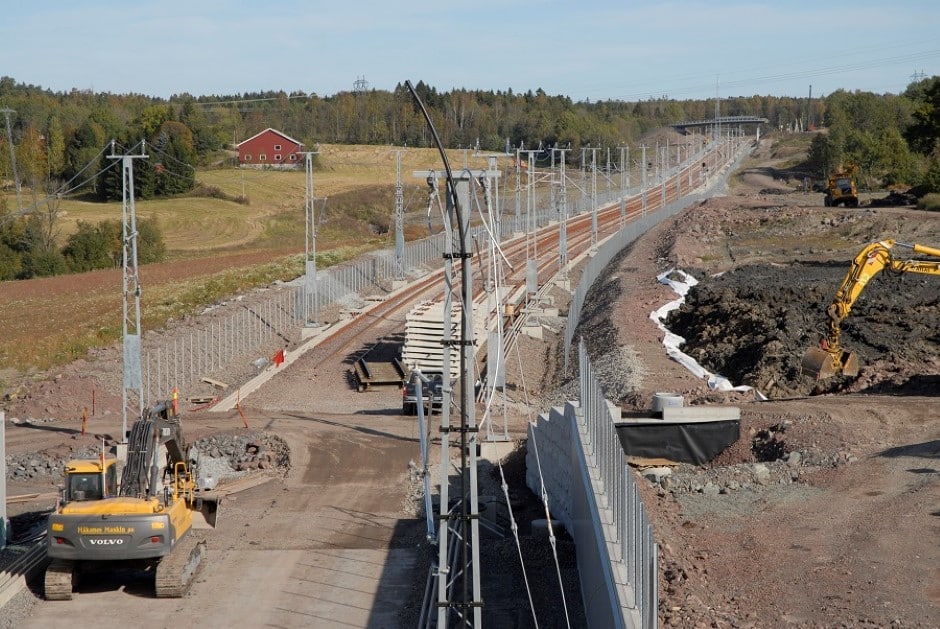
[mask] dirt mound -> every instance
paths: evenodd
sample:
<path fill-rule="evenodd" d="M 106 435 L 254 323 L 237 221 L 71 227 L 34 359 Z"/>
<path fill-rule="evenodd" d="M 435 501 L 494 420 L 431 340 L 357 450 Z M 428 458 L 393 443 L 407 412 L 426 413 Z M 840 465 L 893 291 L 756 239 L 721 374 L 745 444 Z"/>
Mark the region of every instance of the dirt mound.
<path fill-rule="evenodd" d="M 859 379 L 835 378 L 819 384 L 801 369 L 802 353 L 808 348 L 818 344 L 829 324 L 825 312 L 848 269 L 844 262 L 781 265 L 759 264 L 742 266 L 718 276 L 706 277 L 688 293 L 685 304 L 669 316 L 666 326 L 687 340 L 682 349 L 709 369 L 730 379 L 733 383 L 751 385 L 772 398 L 849 390 L 888 393 L 928 394 L 924 386 L 933 383 L 923 376 L 937 373 L 938 320 L 940 316 L 940 284 L 936 280 L 910 275 L 879 274 L 870 282 L 842 326 L 842 346 L 857 352 L 864 367 Z"/>

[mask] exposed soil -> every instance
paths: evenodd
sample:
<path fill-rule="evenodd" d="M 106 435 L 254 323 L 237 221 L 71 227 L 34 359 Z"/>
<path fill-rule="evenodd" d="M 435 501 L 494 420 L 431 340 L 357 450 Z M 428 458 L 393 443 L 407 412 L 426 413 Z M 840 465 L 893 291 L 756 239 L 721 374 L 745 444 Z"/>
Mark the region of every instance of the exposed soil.
<path fill-rule="evenodd" d="M 843 345 L 860 353 L 863 365 L 859 378 L 817 383 L 799 371 L 803 350 L 818 343 L 827 323 L 824 313 L 856 253 L 870 241 L 888 238 L 931 245 L 940 242 L 940 217 L 908 208 L 835 210 L 822 207 L 822 195 L 788 191 L 775 176 L 771 168 L 743 172 L 730 196 L 711 200 L 654 229 L 610 267 L 608 278 L 593 289 L 581 326 L 586 330 L 615 330 L 617 343 L 635 350 L 645 376 L 632 395 L 612 396 L 627 410 L 648 409 L 653 391 L 681 393 L 687 404 L 734 404 L 741 409 L 741 439 L 707 466 L 673 465 L 669 476 L 642 484 L 660 545 L 660 622 L 669 627 L 940 627 L 940 580 L 938 540 L 940 529 L 940 401 L 937 396 L 940 367 L 937 350 L 938 277 L 876 275 L 843 325 Z M 687 338 L 683 350 L 734 383 L 752 385 L 772 399 L 758 403 L 753 392 L 716 392 L 663 353 L 662 334 L 648 317 L 651 311 L 678 296 L 654 278 L 672 268 L 680 268 L 701 280 L 670 319 L 671 329 Z M 599 359 L 611 342 L 586 333 L 590 352 Z"/>
<path fill-rule="evenodd" d="M 664 479 L 640 483 L 660 547 L 660 623 L 669 627 L 940 627 L 940 415 L 940 362 L 937 351 L 940 279 L 927 276 L 876 277 L 844 324 L 843 345 L 861 353 L 862 375 L 819 385 L 799 372 L 800 357 L 825 331 L 825 310 L 855 254 L 869 241 L 886 238 L 940 246 L 940 217 L 908 208 L 824 209 L 821 194 L 801 193 L 802 183 L 779 169 L 767 141 L 728 195 L 694 207 L 658 227 L 622 254 L 588 296 L 580 329 L 599 374 L 607 374 L 607 394 L 626 410 L 648 409 L 654 392 L 676 392 L 689 404 L 737 405 L 741 410 L 741 439 L 707 466 L 676 465 Z M 389 434 L 410 435 L 389 412 L 356 407 L 373 398 L 335 390 L 324 396 L 309 395 L 343 376 L 310 357 L 303 368 L 284 371 L 279 385 L 251 400 L 258 409 L 276 403 L 277 422 L 291 429 L 338 431 L 337 443 L 366 438 L 387 448 Z M 120 412 L 120 391 L 103 394 L 88 436 L 78 434 L 80 409 L 91 385 L 89 370 L 107 370 L 101 363 L 83 361 L 33 383 L 6 405 L 8 418 L 59 416 L 44 429 L 15 434 L 7 452 L 29 451 L 39 439 L 69 450 L 94 444 L 103 427 L 114 426 Z M 557 401 L 568 374 L 561 373 L 559 335 L 547 331 L 545 341 L 526 338 L 507 370 L 507 393 L 519 403 L 511 434 L 522 432 L 533 411 Z M 686 338 L 685 351 L 736 384 L 750 384 L 772 399 L 758 403 L 753 392 L 715 392 L 664 353 L 661 334 L 649 313 L 677 296 L 655 278 L 671 268 L 680 268 L 701 280 L 669 324 Z M 221 420 L 197 425 L 197 436 L 216 429 Z M 509 561 L 511 545 L 495 553 Z M 562 293 L 555 291 L 555 304 L 565 309 Z M 357 465 L 371 463 L 370 455 L 361 453 Z M 291 456 L 312 456 L 296 447 Z M 340 435 L 340 423 L 355 429 Z"/>

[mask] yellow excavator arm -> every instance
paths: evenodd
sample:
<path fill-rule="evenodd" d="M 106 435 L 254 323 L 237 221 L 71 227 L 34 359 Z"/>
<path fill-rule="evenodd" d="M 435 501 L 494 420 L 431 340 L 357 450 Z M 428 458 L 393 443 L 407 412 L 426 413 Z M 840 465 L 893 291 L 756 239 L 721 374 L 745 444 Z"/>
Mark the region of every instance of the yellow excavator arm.
<path fill-rule="evenodd" d="M 827 310 L 829 321 L 829 332 L 818 347 L 812 347 L 804 354 L 802 364 L 804 370 L 818 379 L 824 379 L 837 375 L 856 376 L 859 371 L 858 356 L 853 352 L 843 350 L 840 344 L 841 323 L 849 314 L 854 304 L 873 276 L 886 268 L 897 273 L 909 272 L 933 275 L 940 275 L 940 249 L 923 245 L 902 243 L 889 239 L 870 243 L 860 251 L 853 260 L 852 265 L 835 294 L 835 298 Z M 938 261 L 909 259 L 899 260 L 893 257 L 891 251 L 896 246 L 907 248 L 917 254 L 935 257 Z"/>

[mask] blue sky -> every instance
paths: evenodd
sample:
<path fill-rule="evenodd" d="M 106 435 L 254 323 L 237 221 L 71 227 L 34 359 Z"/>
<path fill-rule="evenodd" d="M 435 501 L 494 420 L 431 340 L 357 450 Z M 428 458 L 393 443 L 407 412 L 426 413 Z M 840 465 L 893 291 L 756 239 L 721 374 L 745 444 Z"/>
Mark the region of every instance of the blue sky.
<path fill-rule="evenodd" d="M 903 91 L 915 73 L 940 74 L 940 3 L 935 0 L 776 1 L 518 0 L 456 2 L 421 0 L 304 1 L 182 0 L 47 0 L 9 3 L 0 22 L 0 75 L 57 91 L 77 89 L 167 97 L 173 94 L 232 95 L 271 89 L 328 95 L 351 89 L 358 78 L 364 78 L 372 88 L 392 90 L 398 82 L 422 80 L 442 91 L 457 88 L 524 91 L 538 88 L 578 100 L 641 100 L 652 97 L 705 98 L 760 94 L 806 96 L 811 86 L 815 97 L 840 89 L 895 93 Z"/>

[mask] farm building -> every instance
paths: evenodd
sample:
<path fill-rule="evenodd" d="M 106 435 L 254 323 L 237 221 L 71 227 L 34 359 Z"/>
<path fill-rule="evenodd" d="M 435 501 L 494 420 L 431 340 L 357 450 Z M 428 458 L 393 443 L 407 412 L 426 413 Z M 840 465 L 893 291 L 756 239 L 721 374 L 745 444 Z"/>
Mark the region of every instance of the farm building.
<path fill-rule="evenodd" d="M 239 165 L 251 167 L 274 167 L 279 168 L 296 167 L 304 162 L 300 153 L 304 144 L 272 128 L 268 128 L 263 131 L 243 141 L 237 145 Z"/>

